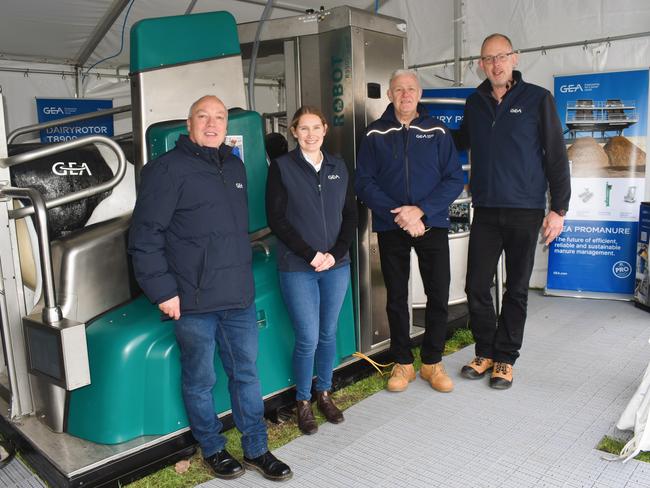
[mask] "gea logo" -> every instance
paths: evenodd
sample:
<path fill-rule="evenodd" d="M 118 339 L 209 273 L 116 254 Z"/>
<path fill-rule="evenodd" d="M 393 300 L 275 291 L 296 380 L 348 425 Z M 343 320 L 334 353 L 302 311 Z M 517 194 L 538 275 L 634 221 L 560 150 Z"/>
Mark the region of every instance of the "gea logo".
<path fill-rule="evenodd" d="M 46 114 L 50 115 L 55 114 L 63 114 L 65 113 L 63 107 L 47 106 L 43 108 L 43 113 Z"/>
<path fill-rule="evenodd" d="M 56 163 L 52 167 L 52 172 L 59 176 L 77 176 L 85 174 L 92 175 L 91 171 L 86 163 L 68 162 L 63 162 L 61 161 Z"/>
<path fill-rule="evenodd" d="M 579 84 L 569 84 L 567 85 L 561 85 L 560 88 L 560 92 L 563 93 L 574 93 L 579 91 L 582 92 L 583 90 L 582 86 Z"/>
<path fill-rule="evenodd" d="M 522 109 L 520 108 L 511 108 L 510 111 L 510 113 L 514 113 L 518 114 L 522 113 Z"/>
<path fill-rule="evenodd" d="M 236 182 L 235 184 L 236 188 L 241 189 L 243 189 L 243 184 L 239 182 Z"/>
<path fill-rule="evenodd" d="M 632 267 L 628 262 L 624 261 L 618 261 L 613 265 L 612 270 L 613 274 L 618 278 L 626 278 L 631 275 Z"/>
<path fill-rule="evenodd" d="M 331 174 L 333 175 L 328 175 L 328 179 L 331 180 L 340 179 L 340 176 L 337 174 Z"/>

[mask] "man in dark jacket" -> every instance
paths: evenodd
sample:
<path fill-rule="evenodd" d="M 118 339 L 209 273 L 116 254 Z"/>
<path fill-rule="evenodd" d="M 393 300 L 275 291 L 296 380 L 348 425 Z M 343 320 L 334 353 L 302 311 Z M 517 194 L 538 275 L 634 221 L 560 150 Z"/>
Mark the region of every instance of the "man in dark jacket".
<path fill-rule="evenodd" d="M 175 148 L 144 166 L 130 232 L 129 248 L 138 282 L 149 299 L 157 304 L 164 316 L 175 320 L 175 332 L 181 355 L 183 397 L 192 433 L 199 443 L 205 460 L 216 476 L 225 479 L 238 477 L 244 473 L 243 466 L 226 451 L 222 425 L 215 413 L 212 390 L 215 383 L 214 354 L 217 343 L 222 363 L 228 377 L 234 422 L 241 432 L 245 466 L 259 471 L 267 478 L 278 480 L 290 479 L 292 473 L 289 467 L 277 459 L 268 451 L 264 409 L 256 365 L 258 343 L 251 250 L 248 234 L 248 218 L 245 167 L 225 143 L 228 111 L 216 96 L 203 96 L 192 105 L 187 123 L 189 137 L 181 135 Z"/>
<path fill-rule="evenodd" d="M 422 367 L 419 375 L 438 391 L 450 392 L 454 384 L 442 365 L 442 355 L 446 335 L 450 274 L 448 234 L 449 220 L 448 206 L 458 197 L 463 187 L 462 172 L 449 130 L 441 123 L 429 115 L 425 107 L 418 102 L 423 94 L 416 72 L 408 70 L 398 70 L 392 75 L 387 96 L 391 102 L 381 118 L 369 125 L 360 147 L 355 178 L 355 189 L 359 198 L 372 210 L 372 228 L 377 232 L 381 267 L 387 291 L 387 310 L 391 339 L 390 351 L 395 362 L 387 387 L 388 391 L 404 391 L 415 378 L 410 341 L 410 318 L 408 303 L 411 247 L 415 249 L 427 299 L 425 314 L 425 330 L 421 351 Z"/>
<path fill-rule="evenodd" d="M 513 70 L 519 58 L 507 36 L 493 33 L 484 40 L 479 63 L 487 78 L 467 100 L 462 127 L 456 139 L 459 148 L 470 148 L 472 165 L 470 184 L 474 213 L 470 236 L 466 290 L 469 306 L 471 326 L 476 343 L 476 357 L 460 371 L 465 378 L 476 379 L 482 377 L 491 369 L 490 387 L 500 389 L 510 388 L 513 380 L 512 367 L 519 355 L 527 309 L 528 290 L 540 226 L 544 229 L 543 236 L 546 246 L 561 233 L 570 197 L 570 181 L 568 161 L 561 128 L 552 96 L 547 89 L 524 82 L 520 72 Z M 505 250 L 507 283 L 500 316 L 497 321 L 490 289 L 499 257 Z M 550 191 L 550 210 L 545 217 L 547 187 Z"/>

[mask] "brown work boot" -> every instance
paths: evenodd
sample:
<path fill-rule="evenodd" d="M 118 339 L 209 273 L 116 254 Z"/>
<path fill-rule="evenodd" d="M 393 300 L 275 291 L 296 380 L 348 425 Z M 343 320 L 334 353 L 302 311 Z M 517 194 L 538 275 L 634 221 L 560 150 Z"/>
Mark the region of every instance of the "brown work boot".
<path fill-rule="evenodd" d="M 316 433 L 318 429 L 318 425 L 313 414 L 310 400 L 298 400 L 296 403 L 297 421 L 299 429 L 305 434 L 310 435 Z"/>
<path fill-rule="evenodd" d="M 511 387 L 513 380 L 513 366 L 510 364 L 502 362 L 495 362 L 492 374 L 490 380 L 490 387 L 497 389 L 507 389 Z"/>
<path fill-rule="evenodd" d="M 492 359 L 483 357 L 477 356 L 468 364 L 462 367 L 461 372 L 462 376 L 468 379 L 478 379 L 484 376 L 489 370 L 493 368 L 494 363 Z"/>
<path fill-rule="evenodd" d="M 340 423 L 344 421 L 344 417 L 342 412 L 334 403 L 331 397 L 330 392 L 326 391 L 318 392 L 316 395 L 317 399 L 317 406 L 320 412 L 324 415 L 328 422 L 336 424 Z"/>
<path fill-rule="evenodd" d="M 407 389 L 409 383 L 415 380 L 416 376 L 415 370 L 412 364 L 402 364 L 396 363 L 393 367 L 390 378 L 387 383 L 387 390 L 393 392 L 401 392 Z"/>
<path fill-rule="evenodd" d="M 428 381 L 432 388 L 440 392 L 450 392 L 453 390 L 454 386 L 453 382 L 447 373 L 442 362 L 431 364 L 422 364 L 420 371 L 420 376 L 423 380 Z"/>

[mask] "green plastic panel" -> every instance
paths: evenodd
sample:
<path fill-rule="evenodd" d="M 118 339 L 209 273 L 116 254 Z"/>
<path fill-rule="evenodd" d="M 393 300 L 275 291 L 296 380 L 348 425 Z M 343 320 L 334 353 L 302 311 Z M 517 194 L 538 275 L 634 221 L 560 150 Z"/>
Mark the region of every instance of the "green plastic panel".
<path fill-rule="evenodd" d="M 90 322 L 87 328 L 87 335 L 91 380 L 91 385 L 70 392 L 69 412 L 67 420 L 67 433 L 99 444 L 116 444 L 144 435 L 162 435 L 176 431 L 188 425 L 181 394 L 181 376 L 179 351 L 174 335 L 172 321 L 161 322 L 159 310 L 143 296 Z M 275 252 L 275 238 L 271 236 L 264 240 L 272 251 L 268 257 L 257 246 L 254 251 L 253 266 L 255 280 L 259 335 L 258 369 L 264 397 L 293 385 L 292 356 L 294 340 L 293 329 L 279 291 Z M 356 351 L 354 319 L 351 290 L 349 289 L 339 318 L 336 365 Z M 219 359 L 215 354 L 215 367 L 217 382 L 213 394 L 217 413 L 222 413 L 230 409 L 227 380 Z"/>
<path fill-rule="evenodd" d="M 248 186 L 249 222 L 249 232 L 252 233 L 267 227 L 265 204 L 265 194 L 266 180 L 268 168 L 264 143 L 263 123 L 259 113 L 237 109 L 230 109 L 228 117 L 228 135 L 225 142 L 241 136 L 242 148 L 236 147 L 235 152 L 243 159 L 246 169 Z M 174 120 L 151 125 L 147 130 L 146 137 L 149 159 L 153 159 L 174 148 L 179 135 L 187 133 L 186 120 Z"/>
<path fill-rule="evenodd" d="M 168 66 L 200 61 L 240 54 L 240 50 L 236 22 L 229 12 L 221 11 L 196 14 L 145 19 L 138 22 L 132 26 L 130 39 L 131 45 L 130 69 L 132 73 Z"/>

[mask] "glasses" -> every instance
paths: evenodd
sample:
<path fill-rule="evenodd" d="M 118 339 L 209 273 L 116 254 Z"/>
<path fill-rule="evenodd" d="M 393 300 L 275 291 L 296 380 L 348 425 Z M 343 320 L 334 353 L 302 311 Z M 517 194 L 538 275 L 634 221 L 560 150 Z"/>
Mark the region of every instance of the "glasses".
<path fill-rule="evenodd" d="M 497 54 L 493 56 L 485 56 L 481 57 L 481 61 L 485 64 L 487 65 L 491 65 L 498 61 L 500 63 L 502 63 L 506 61 L 510 55 L 514 54 L 514 52 L 510 52 L 508 53 L 503 53 Z"/>

